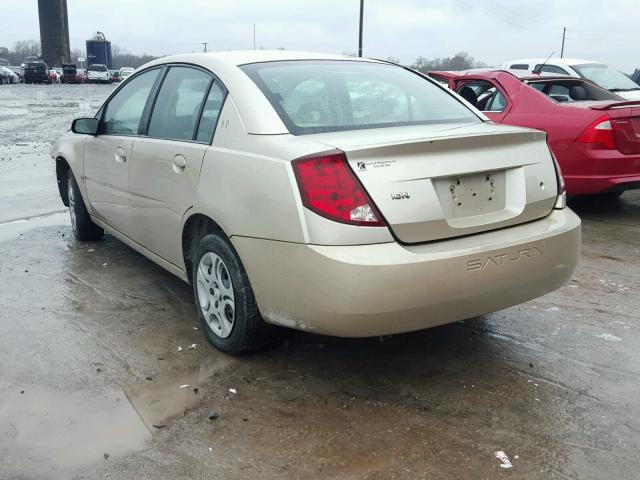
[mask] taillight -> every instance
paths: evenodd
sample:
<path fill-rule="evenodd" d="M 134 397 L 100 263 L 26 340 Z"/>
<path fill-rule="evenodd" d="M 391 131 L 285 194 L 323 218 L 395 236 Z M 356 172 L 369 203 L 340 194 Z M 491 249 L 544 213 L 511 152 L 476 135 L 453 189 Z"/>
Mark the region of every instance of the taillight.
<path fill-rule="evenodd" d="M 381 216 L 376 207 L 348 165 L 344 153 L 339 151 L 333 151 L 296 159 L 292 163 L 303 205 L 310 210 L 330 220 L 353 225 L 374 226 L 385 226 Z"/>
<path fill-rule="evenodd" d="M 598 144 L 603 148 L 608 149 L 615 149 L 615 143 L 614 132 L 612 124 L 608 117 L 601 117 L 590 125 L 585 130 L 578 138 L 576 142 Z"/>

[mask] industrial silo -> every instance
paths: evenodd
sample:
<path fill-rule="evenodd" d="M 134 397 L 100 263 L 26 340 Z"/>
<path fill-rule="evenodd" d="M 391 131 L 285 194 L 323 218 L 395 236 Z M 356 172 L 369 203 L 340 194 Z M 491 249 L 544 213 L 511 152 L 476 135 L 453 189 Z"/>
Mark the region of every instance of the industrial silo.
<path fill-rule="evenodd" d="M 93 37 L 93 38 L 86 41 L 87 63 L 87 68 L 93 64 L 105 64 L 110 70 L 112 67 L 112 59 L 111 42 L 106 39 L 105 35 L 101 32 L 96 32 Z"/>

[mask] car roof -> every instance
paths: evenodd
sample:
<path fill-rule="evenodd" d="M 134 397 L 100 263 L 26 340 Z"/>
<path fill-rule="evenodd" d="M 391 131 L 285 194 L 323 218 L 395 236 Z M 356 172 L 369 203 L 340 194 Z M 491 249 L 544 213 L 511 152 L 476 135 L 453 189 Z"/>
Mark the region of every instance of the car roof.
<path fill-rule="evenodd" d="M 544 63 L 552 65 L 564 65 L 571 66 L 575 65 L 584 64 L 601 63 L 596 61 L 580 59 L 576 58 L 549 58 L 549 59 L 540 57 L 542 58 L 535 58 L 521 59 L 511 60 L 503 63 L 508 64 L 515 64 L 519 63 L 536 64 Z"/>
<path fill-rule="evenodd" d="M 278 50 L 238 50 L 236 51 L 230 51 L 199 53 L 181 54 L 164 57 L 153 61 L 146 65 L 166 63 L 186 63 L 205 64 L 213 62 L 237 66 L 252 63 L 294 60 L 345 60 L 379 62 L 379 61 L 344 55 L 328 54 L 311 52 Z"/>

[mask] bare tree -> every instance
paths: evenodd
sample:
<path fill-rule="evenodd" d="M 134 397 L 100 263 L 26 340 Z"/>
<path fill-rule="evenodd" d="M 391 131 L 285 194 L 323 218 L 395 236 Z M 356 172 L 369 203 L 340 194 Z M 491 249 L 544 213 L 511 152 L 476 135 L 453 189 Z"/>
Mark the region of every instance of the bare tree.
<path fill-rule="evenodd" d="M 427 59 L 423 56 L 419 56 L 411 67 L 419 71 L 424 72 L 436 70 L 452 70 L 454 71 L 465 70 L 487 65 L 482 62 L 476 62 L 473 57 L 466 52 L 460 52 L 452 57 L 438 58 L 431 60 Z"/>

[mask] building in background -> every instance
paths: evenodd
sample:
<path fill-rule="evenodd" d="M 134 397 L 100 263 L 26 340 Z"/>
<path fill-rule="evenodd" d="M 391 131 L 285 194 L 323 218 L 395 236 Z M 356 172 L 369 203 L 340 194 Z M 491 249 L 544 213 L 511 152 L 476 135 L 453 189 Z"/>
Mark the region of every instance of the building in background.
<path fill-rule="evenodd" d="M 69 27 L 68 23 L 67 0 L 38 0 L 38 7 L 42 58 L 48 65 L 59 66 L 70 61 Z"/>
<path fill-rule="evenodd" d="M 86 54 L 87 68 L 93 64 L 102 64 L 106 65 L 108 69 L 112 69 L 112 57 L 111 42 L 106 39 L 104 33 L 97 31 L 93 38 L 86 41 Z"/>

